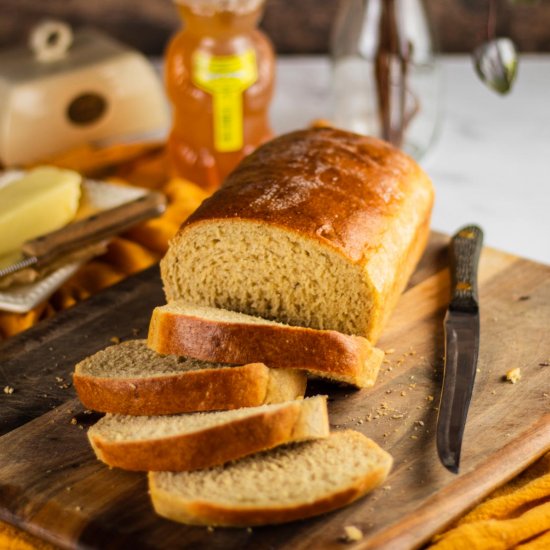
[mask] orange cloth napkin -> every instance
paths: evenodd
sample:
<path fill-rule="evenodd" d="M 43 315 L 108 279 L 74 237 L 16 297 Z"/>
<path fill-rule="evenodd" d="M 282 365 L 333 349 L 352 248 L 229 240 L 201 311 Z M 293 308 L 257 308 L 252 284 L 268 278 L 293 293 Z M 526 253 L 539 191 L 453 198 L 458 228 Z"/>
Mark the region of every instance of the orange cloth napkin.
<path fill-rule="evenodd" d="M 47 301 L 26 314 L 0 313 L 0 339 L 11 336 L 117 282 L 124 278 L 157 262 L 166 250 L 169 239 L 174 235 L 182 221 L 197 207 L 207 195 L 202 189 L 190 182 L 180 179 L 170 179 L 166 169 L 167 164 L 164 151 L 160 146 L 114 146 L 108 150 L 97 151 L 88 146 L 72 151 L 50 163 L 77 170 L 86 175 L 106 177 L 114 182 L 137 185 L 162 190 L 168 197 L 169 206 L 162 216 L 144 223 L 112 241 L 106 254 L 87 263 Z M 550 453 L 519 476 L 498 490 L 464 517 L 452 528 L 435 538 L 429 550 L 491 550 L 513 548 L 524 550 L 550 549 Z M 0 522 L 0 550 L 50 550 L 54 548 L 18 530 L 11 526 Z"/>

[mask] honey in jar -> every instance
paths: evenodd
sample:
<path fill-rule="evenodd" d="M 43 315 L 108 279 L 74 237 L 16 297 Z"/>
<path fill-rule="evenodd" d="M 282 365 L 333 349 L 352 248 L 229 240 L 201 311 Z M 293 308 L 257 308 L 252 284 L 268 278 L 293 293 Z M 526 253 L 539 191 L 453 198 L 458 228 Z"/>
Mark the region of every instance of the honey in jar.
<path fill-rule="evenodd" d="M 167 92 L 173 106 L 173 123 L 168 142 L 168 147 L 173 173 L 195 182 L 208 190 L 214 190 L 241 160 L 272 135 L 268 119 L 268 111 L 273 89 L 274 71 L 274 55 L 269 39 L 256 27 L 263 12 L 264 0 L 176 0 L 176 6 L 184 22 L 184 28 L 170 41 L 165 60 L 165 77 Z"/>

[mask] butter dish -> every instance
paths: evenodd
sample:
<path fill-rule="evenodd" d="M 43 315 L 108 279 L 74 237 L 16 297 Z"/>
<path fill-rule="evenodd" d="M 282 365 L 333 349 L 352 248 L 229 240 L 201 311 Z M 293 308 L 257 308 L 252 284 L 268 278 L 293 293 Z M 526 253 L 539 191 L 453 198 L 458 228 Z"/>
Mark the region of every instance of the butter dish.
<path fill-rule="evenodd" d="M 28 311 L 47 298 L 88 259 L 93 256 L 102 253 L 105 241 L 114 235 L 123 231 L 131 225 L 160 214 L 165 208 L 165 197 L 158 193 L 139 188 L 85 179 L 82 184 L 82 196 L 75 219 L 64 228 L 27 243 L 23 247 L 33 243 L 37 261 L 22 265 L 23 269 L 11 269 L 14 265 L 29 257 L 21 252 L 9 257 L 0 258 L 0 271 L 4 276 L 0 281 L 0 310 L 19 312 Z M 7 185 L 22 175 L 20 171 L 11 171 L 0 177 L 0 186 Z M 11 278 L 9 287 L 5 284 L 7 278 Z M 54 267 L 48 270 L 49 265 Z"/>
<path fill-rule="evenodd" d="M 41 161 L 78 146 L 90 143 L 132 141 L 165 134 L 169 123 L 167 107 L 162 84 L 154 68 L 143 55 L 94 29 L 85 28 L 74 31 L 62 21 L 48 21 L 36 27 L 31 34 L 29 46 L 21 46 L 0 51 L 0 163 L 7 167 L 18 167 Z"/>

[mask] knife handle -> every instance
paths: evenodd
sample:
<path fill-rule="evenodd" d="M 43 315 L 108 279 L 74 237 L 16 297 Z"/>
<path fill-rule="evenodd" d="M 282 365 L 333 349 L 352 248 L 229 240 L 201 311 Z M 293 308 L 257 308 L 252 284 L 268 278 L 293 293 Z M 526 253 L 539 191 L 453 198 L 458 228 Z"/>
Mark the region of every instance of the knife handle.
<path fill-rule="evenodd" d="M 457 311 L 478 311 L 478 304 L 477 272 L 483 241 L 483 232 L 477 225 L 470 225 L 462 228 L 453 236 L 450 245 L 451 296 L 450 309 Z"/>
<path fill-rule="evenodd" d="M 166 202 L 164 195 L 156 192 L 150 192 L 132 201 L 111 209 L 103 211 L 69 225 L 65 227 L 27 242 L 21 247 L 25 255 L 38 257 L 42 261 L 47 261 L 100 241 L 126 230 L 135 224 L 160 214 L 164 211 Z"/>

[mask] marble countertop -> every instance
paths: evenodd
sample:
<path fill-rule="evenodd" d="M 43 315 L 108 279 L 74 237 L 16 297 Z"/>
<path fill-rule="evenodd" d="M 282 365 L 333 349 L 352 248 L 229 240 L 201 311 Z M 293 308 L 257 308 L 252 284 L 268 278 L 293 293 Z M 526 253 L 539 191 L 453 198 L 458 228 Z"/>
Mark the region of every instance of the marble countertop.
<path fill-rule="evenodd" d="M 469 58 L 465 56 L 445 56 L 440 59 L 444 82 L 442 124 L 438 139 L 421 163 L 433 179 L 437 193 L 432 226 L 436 230 L 452 234 L 461 225 L 472 222 L 483 226 L 487 245 L 550 265 L 550 55 L 540 56 L 521 56 L 517 80 L 511 93 L 504 97 L 498 96 L 481 84 L 474 72 Z M 276 91 L 272 111 L 272 123 L 277 134 L 306 126 L 315 118 L 330 118 L 330 63 L 326 57 L 279 57 Z"/>

